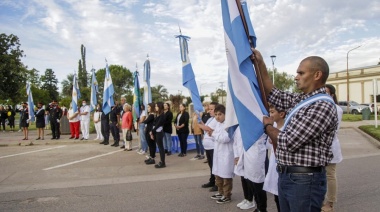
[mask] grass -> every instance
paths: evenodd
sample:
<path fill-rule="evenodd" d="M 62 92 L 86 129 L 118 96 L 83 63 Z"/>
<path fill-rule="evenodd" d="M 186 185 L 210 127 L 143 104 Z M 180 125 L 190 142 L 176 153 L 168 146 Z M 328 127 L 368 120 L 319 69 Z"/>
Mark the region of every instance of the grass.
<path fill-rule="evenodd" d="M 371 136 L 379 141 L 380 141 L 380 127 L 379 125 L 376 129 L 374 125 L 363 125 L 358 128 L 360 129 L 364 132 Z"/>
<path fill-rule="evenodd" d="M 364 120 L 362 118 L 362 114 L 356 114 L 358 115 L 350 114 L 343 114 L 342 121 L 347 122 L 353 122 L 360 121 Z M 370 115 L 370 120 L 374 120 L 375 119 L 375 115 L 373 114 Z M 378 120 L 380 120 L 380 115 L 378 115 Z"/>

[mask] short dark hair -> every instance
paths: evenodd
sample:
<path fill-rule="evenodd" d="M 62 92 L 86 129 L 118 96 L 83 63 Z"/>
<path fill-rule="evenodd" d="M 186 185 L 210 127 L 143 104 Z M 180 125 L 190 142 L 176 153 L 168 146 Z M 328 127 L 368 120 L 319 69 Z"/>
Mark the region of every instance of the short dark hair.
<path fill-rule="evenodd" d="M 225 114 L 225 106 L 221 104 L 217 104 L 219 105 L 216 105 L 214 111 L 215 113 L 220 112 L 224 114 Z"/>
<path fill-rule="evenodd" d="M 210 105 L 214 105 L 215 107 L 220 103 L 215 102 L 211 102 Z"/>
<path fill-rule="evenodd" d="M 334 86 L 330 84 L 326 84 L 325 87 L 327 87 L 329 89 L 330 93 L 330 94 L 332 97 L 335 103 L 335 104 L 339 104 L 338 103 L 336 95 L 336 90 Z"/>
<path fill-rule="evenodd" d="M 310 61 L 311 63 L 311 65 L 310 69 L 313 71 L 321 71 L 322 73 L 322 83 L 325 84 L 329 75 L 329 67 L 327 63 L 322 57 L 316 56 L 311 56 L 302 60 L 302 62 L 306 61 Z"/>

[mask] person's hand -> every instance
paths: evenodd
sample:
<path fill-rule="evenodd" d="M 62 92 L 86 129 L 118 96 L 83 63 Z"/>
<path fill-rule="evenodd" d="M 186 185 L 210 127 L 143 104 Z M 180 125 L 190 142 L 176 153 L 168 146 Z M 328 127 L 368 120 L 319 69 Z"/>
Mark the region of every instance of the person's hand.
<path fill-rule="evenodd" d="M 269 117 L 265 116 L 263 116 L 263 125 L 265 126 L 267 124 L 272 124 L 273 126 L 274 122 L 273 119 Z"/>
<path fill-rule="evenodd" d="M 259 63 L 263 62 L 263 58 L 260 52 L 257 50 L 253 48 L 251 48 L 251 49 L 253 53 L 251 56 L 251 59 L 254 60 L 255 60 Z"/>
<path fill-rule="evenodd" d="M 60 121 L 61 120 L 57 119 L 57 123 L 60 123 Z"/>
<path fill-rule="evenodd" d="M 234 163 L 236 166 L 239 160 L 239 157 L 237 157 L 234 159 Z"/>

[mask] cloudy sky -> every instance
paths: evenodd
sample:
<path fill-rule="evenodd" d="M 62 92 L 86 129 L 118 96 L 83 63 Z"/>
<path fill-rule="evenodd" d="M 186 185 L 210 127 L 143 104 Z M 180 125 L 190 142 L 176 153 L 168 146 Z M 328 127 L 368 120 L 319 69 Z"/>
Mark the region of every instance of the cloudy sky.
<path fill-rule="evenodd" d="M 172 95 L 182 91 L 184 95 L 188 95 L 182 84 L 180 55 L 178 41 L 174 36 L 179 34 L 178 25 L 182 28 L 182 34 L 192 37 L 189 43 L 190 58 L 201 94 L 207 94 L 214 91 L 227 81 L 227 63 L 224 42 L 220 0 L 51 0 L 0 0 L 0 33 L 13 34 L 18 36 L 26 56 L 22 61 L 30 68 L 36 68 L 42 74 L 48 68 L 52 68 L 60 82 L 69 74 L 77 70 L 81 43 L 87 48 L 87 70 L 105 68 L 105 57 L 110 64 L 122 65 L 134 72 L 136 64 L 141 72 L 148 53 L 151 62 L 152 74 L 151 85 L 163 84 Z M 376 65 L 380 60 L 380 2 L 371 0 L 348 0 L 342 1 L 320 0 L 247 0 L 251 19 L 258 38 L 257 47 L 263 54 L 268 67 L 272 67 L 271 55 L 276 55 L 275 67 L 280 71 L 294 74 L 301 59 L 307 56 L 316 55 L 324 57 L 330 65 L 331 72 L 346 70 L 346 58 L 348 50 L 361 45 L 359 49 L 352 51 L 349 58 L 349 67 L 358 67 Z"/>

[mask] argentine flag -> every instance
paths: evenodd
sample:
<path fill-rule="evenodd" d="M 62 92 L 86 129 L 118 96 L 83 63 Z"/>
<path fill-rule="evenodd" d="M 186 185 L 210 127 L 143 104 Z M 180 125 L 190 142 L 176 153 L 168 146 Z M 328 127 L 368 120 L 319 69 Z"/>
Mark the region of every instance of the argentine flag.
<path fill-rule="evenodd" d="M 140 116 L 141 97 L 140 91 L 139 80 L 138 76 L 139 74 L 137 70 L 134 73 L 134 88 L 133 105 L 133 112 L 134 110 L 133 117 L 134 121 L 138 121 L 137 120 Z"/>
<path fill-rule="evenodd" d="M 191 39 L 189 38 L 191 37 L 181 35 L 176 36 L 176 38 L 179 38 L 180 51 L 181 55 L 182 65 L 182 70 L 183 86 L 187 88 L 188 88 L 194 107 L 194 111 L 198 114 L 201 112 L 203 112 L 203 108 L 197 85 L 195 80 L 195 76 L 192 67 L 188 54 L 188 45 L 187 40 Z M 200 117 L 199 120 L 200 122 Z"/>
<path fill-rule="evenodd" d="M 29 120 L 33 122 L 35 121 L 34 106 L 33 98 L 31 88 L 31 86 L 29 82 L 27 82 L 26 89 L 27 94 L 28 98 L 29 115 Z"/>
<path fill-rule="evenodd" d="M 147 55 L 148 58 L 147 59 L 144 64 L 143 78 L 144 86 L 144 90 L 143 103 L 145 107 L 146 113 L 147 111 L 147 105 L 152 102 L 152 97 L 151 92 L 150 81 L 151 69 L 150 65 L 149 56 Z"/>
<path fill-rule="evenodd" d="M 78 99 L 82 98 L 81 97 L 81 96 L 80 92 L 77 78 L 75 74 L 74 74 L 73 78 L 73 82 L 72 99 L 72 105 L 73 113 L 76 113 L 78 110 Z"/>
<path fill-rule="evenodd" d="M 95 75 L 95 69 L 92 69 L 92 74 L 91 91 L 91 96 L 90 107 L 90 111 L 92 111 L 96 108 L 97 102 L 98 83 Z"/>
<path fill-rule="evenodd" d="M 114 95 L 114 89 L 110 72 L 108 65 L 108 63 L 106 63 L 106 68 L 104 84 L 103 101 L 103 105 L 102 107 L 104 114 L 108 114 L 111 110 L 111 107 L 114 106 L 113 93 Z"/>
<path fill-rule="evenodd" d="M 254 67 L 250 58 L 252 52 L 237 5 L 236 0 L 222 0 L 222 10 L 223 22 L 225 33 L 224 35 L 225 39 L 226 51 L 229 69 L 228 72 L 228 87 L 225 126 L 231 129 L 236 128 L 238 124 L 240 126 L 244 149 L 247 151 L 264 134 L 262 120 L 264 114 L 268 114 L 262 101 L 259 87 Z M 241 0 L 241 3 L 246 21 L 250 37 L 254 47 L 256 46 L 256 37 L 250 20 L 246 0 Z"/>

